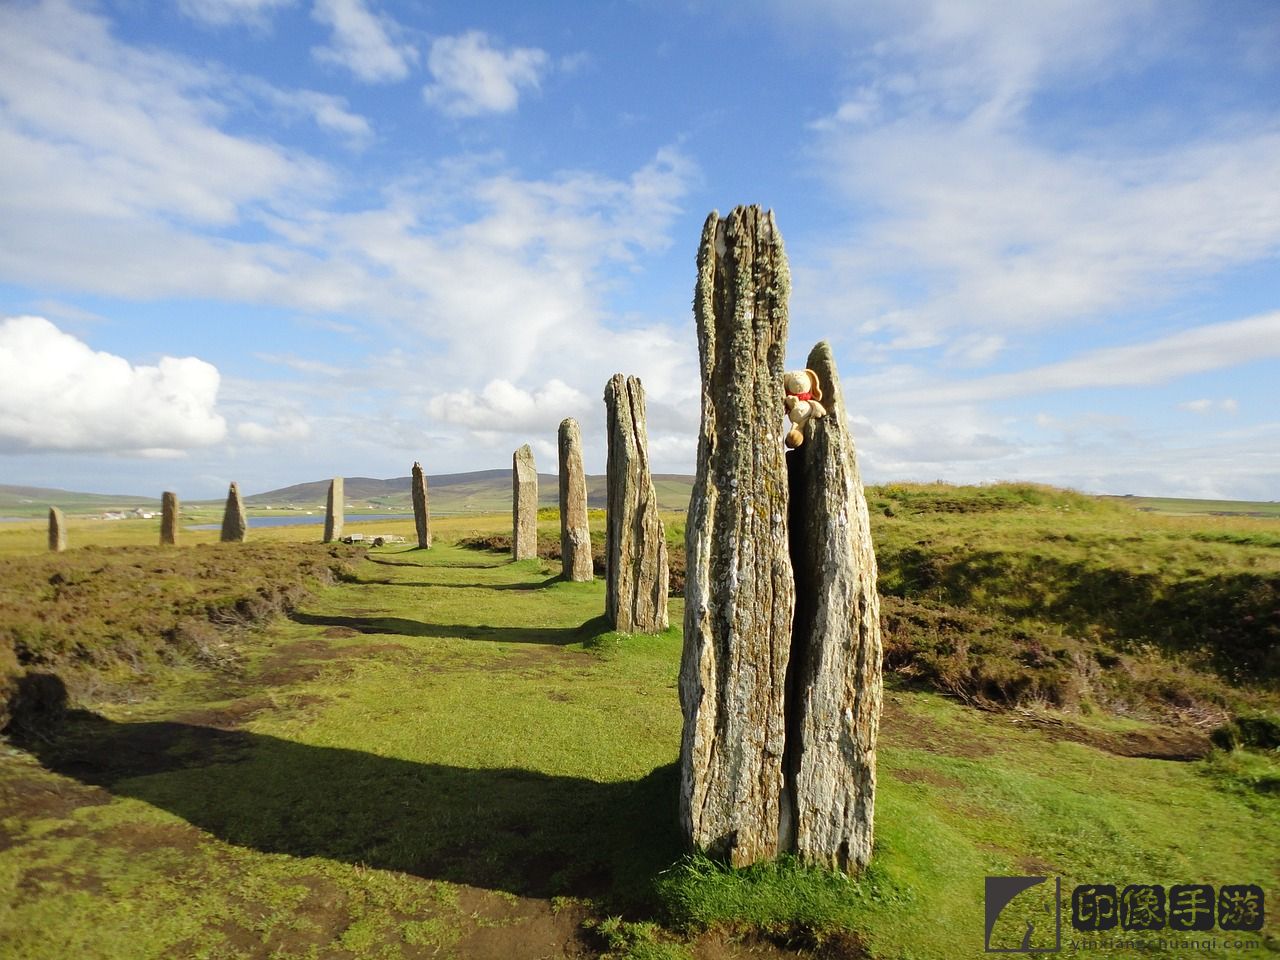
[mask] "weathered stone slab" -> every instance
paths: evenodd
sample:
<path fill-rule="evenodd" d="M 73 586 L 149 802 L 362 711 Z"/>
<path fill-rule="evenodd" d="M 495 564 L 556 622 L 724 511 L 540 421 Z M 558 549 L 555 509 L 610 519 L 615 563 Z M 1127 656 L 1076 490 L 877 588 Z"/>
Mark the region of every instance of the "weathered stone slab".
<path fill-rule="evenodd" d="M 658 503 L 649 465 L 644 390 L 639 378 L 615 373 L 606 386 L 604 395 L 607 417 L 606 616 L 620 632 L 659 632 L 668 627 L 668 562 L 664 527 L 658 512 Z"/>
<path fill-rule="evenodd" d="M 247 532 L 247 521 L 244 505 L 236 482 L 231 482 L 225 507 L 220 537 L 221 542 L 244 542 Z"/>
<path fill-rule="evenodd" d="M 432 541 L 430 522 L 429 500 L 427 479 L 420 463 L 415 461 L 412 468 L 411 491 L 418 545 L 419 549 L 430 549 Z"/>
<path fill-rule="evenodd" d="M 537 558 L 537 528 L 538 482 L 533 453 L 529 445 L 525 444 L 513 453 L 513 538 L 512 543 L 513 559 L 517 560 Z"/>
<path fill-rule="evenodd" d="M 779 853 L 780 804 L 785 733 L 784 694 L 794 608 L 794 584 L 788 546 L 788 491 L 780 429 L 783 407 L 782 375 L 788 320 L 789 271 L 782 242 L 772 215 L 754 207 L 737 207 L 726 219 L 713 212 L 705 223 L 698 255 L 698 275 L 694 303 L 702 379 L 701 417 L 696 478 L 688 513 L 684 640 L 679 689 L 684 721 L 681 754 L 680 822 L 689 844 L 741 866 Z"/>
<path fill-rule="evenodd" d="M 67 535 L 65 517 L 59 508 L 50 506 L 48 521 L 48 546 L 51 551 L 58 552 L 64 551 L 67 546 Z"/>
<path fill-rule="evenodd" d="M 175 492 L 163 492 L 162 497 L 162 512 L 159 541 L 161 545 L 176 545 L 178 540 L 179 508 L 179 501 Z"/>
<path fill-rule="evenodd" d="M 344 502 L 344 477 L 335 477 L 331 481 L 328 491 L 325 519 L 323 542 L 329 543 L 342 537 L 345 517 Z"/>
<path fill-rule="evenodd" d="M 796 603 L 787 686 L 787 735 L 784 803 L 783 846 L 807 861 L 842 870 L 859 870 L 868 863 L 872 850 L 876 777 L 876 743 L 882 702 L 881 643 L 876 564 L 867 509 L 838 374 L 829 344 L 823 341 L 809 355 L 807 365 L 819 378 L 828 416 L 804 424 L 805 442 L 787 455 L 791 502 L 790 526 L 791 554 L 796 584 Z"/>
<path fill-rule="evenodd" d="M 558 434 L 559 468 L 559 504 L 561 527 L 562 577 L 569 581 L 588 582 L 594 579 L 591 542 L 588 522 L 586 482 L 582 455 L 580 429 L 576 420 L 568 418 L 560 423 Z"/>

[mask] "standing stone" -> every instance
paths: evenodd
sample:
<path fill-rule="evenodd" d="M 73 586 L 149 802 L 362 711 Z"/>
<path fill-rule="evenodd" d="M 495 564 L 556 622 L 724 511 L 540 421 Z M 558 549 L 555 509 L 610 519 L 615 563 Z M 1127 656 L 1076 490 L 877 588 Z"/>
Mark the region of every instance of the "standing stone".
<path fill-rule="evenodd" d="M 221 542 L 242 542 L 246 539 L 247 523 L 244 505 L 236 482 L 231 482 L 224 512 L 220 538 Z"/>
<path fill-rule="evenodd" d="M 529 445 L 525 444 L 513 453 L 513 536 L 512 543 L 513 559 L 517 560 L 537 558 L 537 534 L 538 482 L 533 453 Z"/>
<path fill-rule="evenodd" d="M 160 532 L 160 545 L 176 545 L 178 536 L 179 508 L 179 501 L 177 495 L 172 492 L 163 492 L 162 497 L 162 514 Z"/>
<path fill-rule="evenodd" d="M 657 632 L 667 629 L 668 564 L 665 535 L 649 466 L 644 391 L 639 378 L 615 374 L 606 385 L 604 396 L 607 414 L 607 451 L 606 616 L 620 632 Z"/>
<path fill-rule="evenodd" d="M 429 549 L 431 545 L 431 535 L 428 490 L 426 477 L 420 463 L 415 461 L 412 468 L 411 491 L 418 545 L 419 549 Z"/>
<path fill-rule="evenodd" d="M 344 478 L 335 476 L 330 483 L 326 505 L 326 510 L 323 542 L 329 543 L 342 537 L 344 522 Z"/>
<path fill-rule="evenodd" d="M 796 579 L 796 604 L 788 678 L 788 726 L 784 774 L 791 821 L 783 825 L 785 845 L 803 860 L 846 871 L 864 868 L 871 857 L 876 777 L 876 742 L 882 702 L 881 644 L 877 575 L 866 502 L 837 371 L 829 344 L 822 341 L 810 352 L 806 366 L 817 374 L 828 416 L 806 423 L 804 444 L 787 454 L 792 509 L 790 517 L 791 556 Z"/>
<path fill-rule="evenodd" d="M 67 540 L 65 520 L 63 513 L 59 508 L 50 506 L 48 521 L 48 544 L 50 551 L 61 552 L 67 548 Z"/>
<path fill-rule="evenodd" d="M 795 595 L 788 541 L 788 490 L 781 435 L 784 393 L 782 379 L 788 319 L 789 270 L 773 215 L 754 207 L 738 207 L 724 220 L 713 212 L 706 221 L 700 245 L 694 305 L 701 369 L 701 420 L 696 477 L 687 520 L 684 643 L 680 675 L 680 696 L 684 722 L 681 750 L 680 822 L 688 843 L 739 866 L 778 855 L 785 738 L 785 676 L 789 654 Z"/>
<path fill-rule="evenodd" d="M 580 429 L 576 420 L 568 418 L 561 422 L 558 434 L 559 466 L 559 505 L 561 524 L 562 577 L 571 581 L 588 582 L 594 579 L 591 542 L 588 523 L 586 482 L 582 458 Z"/>

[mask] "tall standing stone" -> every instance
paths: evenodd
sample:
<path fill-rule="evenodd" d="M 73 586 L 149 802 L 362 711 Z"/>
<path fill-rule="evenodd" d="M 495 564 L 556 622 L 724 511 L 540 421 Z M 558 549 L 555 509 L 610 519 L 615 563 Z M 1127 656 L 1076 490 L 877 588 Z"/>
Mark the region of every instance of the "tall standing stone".
<path fill-rule="evenodd" d="M 858 870 L 869 862 L 872 847 L 876 777 L 876 744 L 882 701 L 881 644 L 877 575 L 866 502 L 837 371 L 829 344 L 822 341 L 810 352 L 806 366 L 817 374 L 828 416 L 806 423 L 804 444 L 787 454 L 792 509 L 790 519 L 791 556 L 796 579 L 796 603 L 788 678 L 788 727 L 784 772 L 791 821 L 783 826 L 786 847 L 807 861 L 842 870 Z"/>
<path fill-rule="evenodd" d="M 331 481 L 328 491 L 323 542 L 328 543 L 341 538 L 343 531 L 345 514 L 344 507 L 344 477 L 335 477 Z"/>
<path fill-rule="evenodd" d="M 411 491 L 418 545 L 419 549 L 430 549 L 432 540 L 431 536 L 428 489 L 426 477 L 420 463 L 415 461 L 412 468 Z"/>
<path fill-rule="evenodd" d="M 64 551 L 67 546 L 67 540 L 65 519 L 63 513 L 59 508 L 51 506 L 49 511 L 48 522 L 48 546 L 51 551 L 58 552 Z"/>
<path fill-rule="evenodd" d="M 163 492 L 162 497 L 162 513 L 160 531 L 160 545 L 176 545 L 178 537 L 179 509 L 179 501 L 175 492 Z"/>
<path fill-rule="evenodd" d="M 701 423 L 696 477 L 687 519 L 684 642 L 680 676 L 680 697 L 684 720 L 681 750 L 680 822 L 689 844 L 741 866 L 778 854 L 785 737 L 785 683 L 795 598 L 788 538 L 788 488 L 780 433 L 784 394 L 782 378 L 788 319 L 789 269 L 773 215 L 754 207 L 737 207 L 723 220 L 714 211 L 705 223 L 699 250 L 694 307 L 701 368 Z"/>
<path fill-rule="evenodd" d="M 576 420 L 569 417 L 560 423 L 558 434 L 559 470 L 559 505 L 561 525 L 562 578 L 572 581 L 587 582 L 594 580 L 591 544 L 587 512 L 587 493 L 581 446 L 580 428 Z"/>
<path fill-rule="evenodd" d="M 533 453 L 529 445 L 525 444 L 513 453 L 513 537 L 512 541 L 513 559 L 517 560 L 537 558 L 537 534 L 538 482 Z"/>
<path fill-rule="evenodd" d="M 606 385 L 607 445 L 606 617 L 622 632 L 655 632 L 667 629 L 668 568 L 665 532 L 658 511 L 658 502 L 649 467 L 644 390 L 639 378 L 615 374 Z"/>
<path fill-rule="evenodd" d="M 236 482 L 231 482 L 225 506 L 220 538 L 221 542 L 241 542 L 245 540 L 247 529 L 247 521 L 244 505 Z"/>

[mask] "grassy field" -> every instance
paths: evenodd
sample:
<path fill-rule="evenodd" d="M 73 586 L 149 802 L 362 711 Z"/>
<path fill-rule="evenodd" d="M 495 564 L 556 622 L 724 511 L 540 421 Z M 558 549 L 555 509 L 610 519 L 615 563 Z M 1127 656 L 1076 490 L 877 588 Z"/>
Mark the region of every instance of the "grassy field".
<path fill-rule="evenodd" d="M 892 668 L 881 737 L 875 861 L 857 880 L 786 863 L 739 872 L 683 855 L 674 826 L 681 601 L 673 599 L 671 631 L 623 638 L 605 628 L 602 584 L 564 584 L 553 565 L 456 545 L 509 532 L 507 516 L 442 519 L 431 552 L 396 546 L 331 555 L 308 527 L 255 531 L 255 545 L 210 545 L 217 532 L 187 535 L 178 551 L 148 546 L 159 533 L 147 523 L 72 522 L 72 542 L 100 545 L 49 558 L 39 523 L 0 527 L 9 603 L 62 611 L 39 636 L 70 636 L 86 612 L 40 591 L 56 574 L 74 589 L 76 572 L 204 564 L 128 605 L 136 615 L 92 628 L 99 636 L 147 633 L 144 612 L 198 594 L 233 610 L 288 564 L 299 590 L 280 601 L 290 616 L 221 625 L 218 657 L 135 654 L 113 660 L 113 686 L 76 687 L 75 656 L 51 640 L 41 667 L 72 679 L 72 702 L 64 722 L 0 744 L 0 957 L 616 957 L 647 958 L 818 957 L 951 958 L 983 955 L 983 881 L 988 874 L 1060 876 L 1065 896 L 1076 883 L 1258 883 L 1272 899 L 1280 888 L 1280 768 L 1272 751 L 1207 749 L 1206 730 L 1232 716 L 1276 710 L 1276 692 L 1265 676 L 1234 677 L 1205 642 L 1165 634 L 1185 590 L 1221 615 L 1245 576 L 1273 584 L 1280 566 L 1265 520 L 1164 517 L 1034 487 L 975 490 L 911 486 L 872 491 Z M 1188 736 L 1205 742 L 1191 761 L 1132 755 L 1174 756 Z M 408 521 L 367 523 L 368 530 L 412 535 Z M 1132 957 L 1131 951 L 1071 950 L 1068 927 L 1064 953 Z M 1275 956 L 1262 945 L 1230 956 Z M 682 518 L 671 514 L 668 533 L 678 541 Z M 1181 678 L 1187 688 L 1142 689 Z"/>
<path fill-rule="evenodd" d="M 1118 499 L 1137 510 L 1185 516 L 1199 515 L 1253 517 L 1268 519 L 1280 519 L 1280 502 L 1272 501 L 1267 502 L 1128 496 L 1107 499 Z"/>

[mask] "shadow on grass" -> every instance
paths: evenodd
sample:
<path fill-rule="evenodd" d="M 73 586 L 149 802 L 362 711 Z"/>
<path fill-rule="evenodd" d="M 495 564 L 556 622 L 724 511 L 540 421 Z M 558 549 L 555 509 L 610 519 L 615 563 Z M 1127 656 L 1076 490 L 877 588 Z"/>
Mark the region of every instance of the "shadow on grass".
<path fill-rule="evenodd" d="M 474 769 L 410 762 L 346 749 L 312 746 L 254 733 L 171 722 L 117 723 L 87 711 L 72 711 L 55 731 L 22 743 L 50 770 L 168 811 L 225 842 L 266 853 L 325 858 L 520 895 L 589 897 L 624 911 L 653 909 L 652 878 L 681 854 L 676 824 L 677 766 L 663 766 L 637 781 L 606 783 L 516 769 Z"/>
<path fill-rule="evenodd" d="M 441 561 L 432 565 L 442 569 L 498 569 L 510 562 L 508 557 L 507 562 L 483 563 L 472 563 Z M 385 566 L 415 568 L 424 570 L 428 569 L 424 564 L 413 562 L 401 562 L 367 555 L 368 562 Z M 430 556 L 430 551 L 421 551 L 416 548 L 413 552 L 426 556 Z"/>
<path fill-rule="evenodd" d="M 364 585 L 422 588 L 446 588 L 479 589 L 501 591 L 532 591 L 545 589 L 567 581 L 559 574 L 541 580 L 525 582 L 511 583 L 472 582 L 468 583 L 440 580 L 420 580 L 416 581 L 385 579 L 372 579 L 354 578 L 348 582 Z"/>
<path fill-rule="evenodd" d="M 391 634 L 405 636 L 461 639 L 508 643 L 536 643 L 562 646 L 574 643 L 590 644 L 613 628 L 603 614 L 576 626 L 556 627 L 495 626 L 482 624 L 444 624 L 430 623 L 398 617 L 323 615 L 294 611 L 288 615 L 295 623 L 325 627 L 343 627 L 367 634 Z"/>

